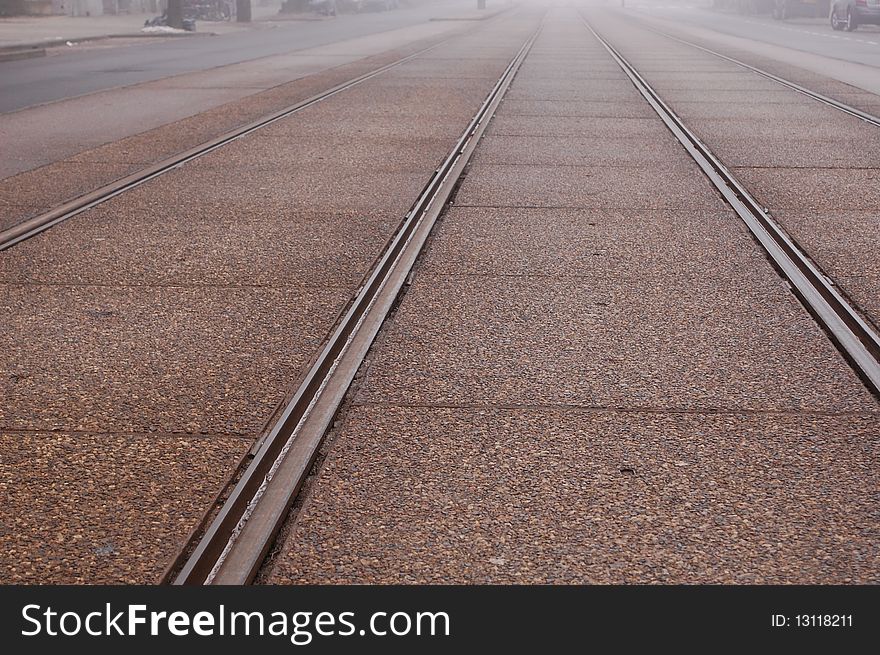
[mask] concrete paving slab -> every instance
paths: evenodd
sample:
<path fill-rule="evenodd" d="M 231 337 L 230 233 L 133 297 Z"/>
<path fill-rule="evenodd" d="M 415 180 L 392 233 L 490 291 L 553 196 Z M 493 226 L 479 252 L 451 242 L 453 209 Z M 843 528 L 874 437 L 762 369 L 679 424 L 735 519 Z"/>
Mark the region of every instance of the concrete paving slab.
<path fill-rule="evenodd" d="M 469 44 L 467 51 L 467 58 L 474 61 L 481 60 L 504 60 L 509 61 L 513 54 L 508 47 L 503 46 L 483 45 L 477 45 Z M 423 60 L 460 60 L 462 56 L 461 50 L 454 48 L 440 48 L 429 51 L 418 57 Z"/>
<path fill-rule="evenodd" d="M 729 92 L 736 91 L 751 93 L 767 92 L 771 93 L 783 88 L 777 83 L 755 75 L 738 77 L 730 74 L 711 73 L 701 78 L 680 78 L 676 77 L 665 79 L 658 74 L 645 76 L 648 82 L 660 95 L 671 94 L 680 90 L 697 91 L 707 94 L 711 94 L 717 91 Z"/>
<path fill-rule="evenodd" d="M 642 96 L 631 86 L 627 87 L 621 84 L 613 88 L 600 89 L 574 88 L 564 84 L 548 84 L 539 86 L 533 82 L 529 84 L 517 85 L 510 88 L 506 95 L 506 99 L 517 100 L 555 100 L 581 102 L 634 102 L 643 101 Z"/>
<path fill-rule="evenodd" d="M 563 81 L 572 80 L 576 81 L 589 80 L 617 80 L 624 81 L 628 79 L 619 69 L 615 70 L 611 68 L 597 70 L 590 67 L 564 67 L 557 65 L 541 64 L 523 65 L 517 73 L 516 80 L 521 83 L 557 79 Z"/>
<path fill-rule="evenodd" d="M 509 115 L 502 113 L 493 119 L 487 134 L 495 136 L 572 136 L 580 138 L 637 138 L 643 140 L 663 139 L 669 135 L 668 129 L 658 118 L 634 118 L 579 116 L 547 116 L 538 121 L 532 116 Z"/>
<path fill-rule="evenodd" d="M 270 131 L 269 135 L 276 137 L 282 132 L 289 132 L 299 138 L 318 133 L 328 140 L 337 139 L 339 134 L 369 125 L 370 130 L 382 129 L 381 135 L 389 138 L 394 136 L 393 127 L 404 133 L 412 132 L 414 139 L 425 138 L 417 136 L 417 131 L 433 125 L 459 126 L 461 132 L 476 112 L 488 93 L 488 84 L 486 94 L 464 94 L 460 97 L 440 95 L 433 97 L 421 97 L 418 102 L 404 102 L 382 93 L 360 94 L 363 99 L 354 97 L 346 99 L 345 103 L 321 107 L 320 113 L 293 116 L 275 124 L 280 129 Z M 337 131 L 329 128 L 334 125 L 341 126 Z"/>
<path fill-rule="evenodd" d="M 594 210 L 504 209 L 453 207 L 444 216 L 442 228 L 433 239 L 421 270 L 430 275 L 524 275 L 627 279 L 667 275 L 702 275 L 724 261 L 734 268 L 761 269 L 767 266 L 766 258 L 754 245 L 742 223 L 726 212 L 690 211 L 669 212 Z"/>
<path fill-rule="evenodd" d="M 367 137 L 442 138 L 450 138 L 452 144 L 467 125 L 467 120 L 462 121 L 460 117 L 437 116 L 436 120 L 426 121 L 407 121 L 402 123 L 395 120 L 393 115 L 385 115 L 386 120 L 374 120 L 381 115 L 365 116 L 356 110 L 348 109 L 345 114 L 348 119 L 330 120 L 324 115 L 300 115 L 296 121 L 286 121 L 273 124 L 261 129 L 261 136 L 269 138 L 278 137 L 308 135 L 325 135 L 329 137 L 358 138 Z"/>
<path fill-rule="evenodd" d="M 567 56 L 539 51 L 533 48 L 530 52 L 528 57 L 519 71 L 526 73 L 538 70 L 546 70 L 563 72 L 568 72 L 575 76 L 579 73 L 620 73 L 620 68 L 612 60 L 599 58 L 595 55 L 591 58 L 582 57 L 574 58 Z M 551 75 L 548 77 L 559 77 L 559 75 Z"/>
<path fill-rule="evenodd" d="M 239 173 L 209 169 L 195 177 L 185 167 L 138 187 L 118 197 L 117 207 L 122 211 L 136 209 L 148 211 L 168 205 L 183 207 L 209 215 L 215 211 L 263 212 L 268 215 L 284 213 L 295 210 L 318 211 L 354 210 L 361 211 L 391 211 L 405 214 L 427 181 L 430 174 L 374 171 L 369 175 L 361 171 L 302 171 L 291 177 L 288 184 L 282 184 L 258 170 Z"/>
<path fill-rule="evenodd" d="M 615 277 L 569 278 L 506 276 L 453 278 L 435 275 L 410 288 L 359 392 L 357 402 L 413 405 L 580 406 L 677 411 L 687 410 L 820 411 L 824 412 L 877 411 L 877 404 L 814 321 L 770 268 L 745 268 L 728 259 L 719 259 L 712 273 L 651 276 L 622 280 Z"/>
<path fill-rule="evenodd" d="M 296 289 L 336 288 L 353 292 L 402 220 L 402 214 L 378 211 L 367 213 L 341 210 L 333 213 L 293 211 L 272 216 L 262 212 L 220 211 L 206 215 L 197 208 L 183 207 L 148 212 L 131 210 L 121 214 L 109 208 L 95 209 L 53 229 L 52 239 L 34 237 L 0 256 L 0 282 L 20 284 L 122 285 L 276 287 L 288 287 L 291 294 Z"/>
<path fill-rule="evenodd" d="M 722 104 L 710 101 L 693 101 L 683 102 L 675 100 L 673 104 L 676 113 L 684 119 L 704 119 L 713 120 L 736 119 L 745 120 L 775 118 L 781 123 L 788 121 L 799 123 L 806 121 L 814 121 L 818 118 L 829 120 L 839 120 L 841 116 L 838 111 L 820 103 L 814 102 L 788 103 L 783 107 L 773 104 L 764 105 L 752 103 L 738 103 Z"/>
<path fill-rule="evenodd" d="M 250 439 L 213 436 L 202 438 L 110 434 L 20 433 L 0 432 L 0 489 L 4 498 L 0 536 L 0 577 L 7 584 L 157 584 L 163 574 L 249 447 Z"/>
<path fill-rule="evenodd" d="M 730 414 L 643 414 L 626 412 L 510 411 L 489 409 L 358 407 L 352 410 L 268 582 L 273 583 L 520 583 L 715 583 L 870 583 L 878 581 L 876 511 L 871 492 L 878 484 L 877 418 Z"/>
<path fill-rule="evenodd" d="M 845 116 L 835 116 L 833 120 L 823 120 L 821 115 L 809 120 L 794 121 L 790 120 L 781 121 L 779 116 L 774 117 L 714 120 L 715 119 L 692 119 L 687 122 L 689 127 L 708 139 L 720 138 L 729 140 L 760 141 L 767 138 L 780 140 L 795 139 L 803 141 L 814 140 L 820 142 L 817 148 L 824 152 L 828 150 L 829 146 L 822 147 L 821 142 L 830 143 L 837 139 L 856 140 L 862 137 L 865 143 L 880 149 L 880 131 L 858 119 L 845 120 Z"/>
<path fill-rule="evenodd" d="M 0 345 L 6 356 L 0 364 L 0 428 L 9 430 L 178 433 L 255 436 L 295 382 L 349 296 L 345 290 L 242 287 L 209 287 L 205 288 L 3 285 L 0 289 Z"/>
<path fill-rule="evenodd" d="M 617 118 L 653 118 L 657 116 L 647 104 L 641 105 L 633 103 L 591 102 L 531 100 L 503 100 L 501 115 L 506 117 L 517 116 L 544 117 L 567 116 Z"/>
<path fill-rule="evenodd" d="M 841 169 L 876 168 L 880 167 L 880 149 L 869 143 L 859 140 L 840 138 L 832 140 L 815 140 L 807 138 L 791 138 L 768 136 L 760 139 L 728 138 L 717 137 L 711 133 L 702 132 L 698 135 L 727 166 L 736 168 L 829 169 Z"/>
<path fill-rule="evenodd" d="M 779 209 L 804 209 L 815 211 L 871 210 L 880 207 L 880 170 L 875 169 L 781 168 L 737 168 L 734 173 L 758 199 L 772 210 Z"/>
<path fill-rule="evenodd" d="M 432 171 L 452 147 L 449 139 L 432 137 L 407 139 L 402 137 L 364 137 L 356 139 L 318 135 L 319 136 L 264 137 L 257 134 L 250 138 L 237 141 L 200 158 L 198 164 L 199 169 L 227 169 L 231 166 L 237 170 L 250 171 L 264 171 L 277 180 L 290 180 L 298 171 L 363 170 L 398 172 Z"/>
<path fill-rule="evenodd" d="M 606 166 L 643 167 L 673 167 L 692 166 L 685 151 L 670 133 L 667 139 L 652 140 L 650 148 L 646 148 L 644 140 L 637 138 L 614 139 L 598 138 L 511 136 L 489 135 L 482 140 L 473 161 L 482 164 L 527 164 L 539 166 L 579 166 L 602 167 Z"/>
<path fill-rule="evenodd" d="M 477 164 L 473 166 L 458 192 L 454 204 L 463 206 L 532 207 L 573 207 L 596 208 L 602 207 L 650 209 L 694 208 L 719 209 L 724 207 L 720 197 L 706 178 L 688 169 L 659 171 L 645 168 L 605 168 L 496 165 Z"/>
<path fill-rule="evenodd" d="M 789 105 L 800 100 L 792 96 L 793 92 L 780 86 L 779 90 L 741 91 L 714 90 L 709 93 L 700 89 L 677 89 L 672 93 L 662 93 L 661 96 L 666 100 L 678 102 L 707 102 L 723 104 L 739 103 L 758 104 L 762 105 L 773 104 Z"/>

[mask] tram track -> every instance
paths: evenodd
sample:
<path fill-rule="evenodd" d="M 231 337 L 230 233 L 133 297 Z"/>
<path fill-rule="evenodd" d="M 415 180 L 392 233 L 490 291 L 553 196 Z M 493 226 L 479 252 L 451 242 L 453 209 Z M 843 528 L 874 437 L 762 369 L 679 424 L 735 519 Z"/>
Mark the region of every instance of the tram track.
<path fill-rule="evenodd" d="M 653 33 L 711 55 L 738 66 L 771 80 L 787 88 L 863 121 L 875 127 L 880 127 L 880 117 L 862 110 L 818 92 L 735 58 L 654 28 L 645 26 L 645 29 Z"/>
<path fill-rule="evenodd" d="M 797 241 L 793 239 L 735 176 L 687 126 L 684 120 L 676 114 L 632 64 L 607 40 L 594 29 L 586 17 L 581 14 L 581 20 L 595 39 L 602 45 L 719 192 L 726 202 L 746 225 L 773 265 L 789 284 L 794 294 L 826 333 L 863 382 L 876 397 L 880 398 L 880 336 L 832 280 Z M 857 110 L 826 97 L 823 102 L 840 104 L 838 109 Z M 870 120 L 875 117 L 866 114 L 861 120 Z M 801 93 L 811 94 L 806 88 Z"/>
<path fill-rule="evenodd" d="M 425 186 L 403 220 L 400 228 L 359 290 L 298 388 L 284 408 L 213 520 L 195 544 L 191 542 L 166 577 L 176 585 L 209 584 L 248 584 L 255 577 L 315 459 L 323 439 L 343 401 L 347 391 L 404 285 L 436 221 L 451 197 L 480 139 L 541 29 L 543 21 L 512 59 L 452 149 Z"/>

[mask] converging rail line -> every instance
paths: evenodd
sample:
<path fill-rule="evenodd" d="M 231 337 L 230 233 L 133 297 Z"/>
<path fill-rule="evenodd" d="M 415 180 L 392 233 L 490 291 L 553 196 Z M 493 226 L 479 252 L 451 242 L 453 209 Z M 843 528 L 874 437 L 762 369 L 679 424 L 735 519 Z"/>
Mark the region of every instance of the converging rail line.
<path fill-rule="evenodd" d="M 865 384 L 876 396 L 880 398 L 880 337 L 830 281 L 829 277 L 816 265 L 801 246 L 785 232 L 773 218 L 725 166 L 662 99 L 632 64 L 621 55 L 611 44 L 595 31 L 583 14 L 582 20 L 592 34 L 604 47 L 638 90 L 736 213 L 741 218 L 777 269 L 791 285 L 793 292 L 830 337 Z M 831 103 L 837 103 L 804 89 L 799 91 Z M 839 103 L 837 109 L 859 111 Z M 877 119 L 866 114 L 863 120 Z"/>
<path fill-rule="evenodd" d="M 481 137 L 542 27 L 543 21 L 512 59 L 455 145 L 405 216 L 398 232 L 374 268 L 298 389 L 263 442 L 226 501 L 174 579 L 174 584 L 246 584 L 253 580 L 309 471 L 323 439 L 371 345 L 392 308 L 437 219 L 451 196 Z"/>
<path fill-rule="evenodd" d="M 806 96 L 864 121 L 876 127 L 880 127 L 880 117 L 858 109 L 840 101 L 817 92 L 791 81 L 737 59 L 679 37 L 667 33 L 652 27 L 645 27 L 645 29 L 661 36 L 696 49 L 734 64 L 764 77 Z"/>

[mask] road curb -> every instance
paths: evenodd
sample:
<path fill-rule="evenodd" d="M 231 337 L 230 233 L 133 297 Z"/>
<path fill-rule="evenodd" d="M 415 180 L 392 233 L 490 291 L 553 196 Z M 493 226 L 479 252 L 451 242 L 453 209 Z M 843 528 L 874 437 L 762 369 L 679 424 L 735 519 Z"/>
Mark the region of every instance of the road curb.
<path fill-rule="evenodd" d="M 52 39 L 11 45 L 0 46 L 0 61 L 4 60 L 4 56 L 9 53 L 17 54 L 42 51 L 42 54 L 34 54 L 29 56 L 37 57 L 45 55 L 45 49 L 48 48 L 64 46 L 68 44 L 77 44 L 86 42 L 112 39 L 133 38 L 183 38 L 216 36 L 215 32 L 153 33 L 132 32 L 134 33 L 126 33 L 67 38 L 60 37 Z M 26 54 L 15 58 L 28 58 Z"/>

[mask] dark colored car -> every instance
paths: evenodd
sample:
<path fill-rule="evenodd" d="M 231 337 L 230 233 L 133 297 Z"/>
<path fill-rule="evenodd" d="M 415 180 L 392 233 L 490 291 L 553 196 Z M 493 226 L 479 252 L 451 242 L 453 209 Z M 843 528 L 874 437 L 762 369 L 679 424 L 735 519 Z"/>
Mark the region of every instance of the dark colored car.
<path fill-rule="evenodd" d="M 832 29 L 837 30 L 854 31 L 859 25 L 868 24 L 880 25 L 880 0 L 832 0 L 830 11 L 830 21 Z"/>

